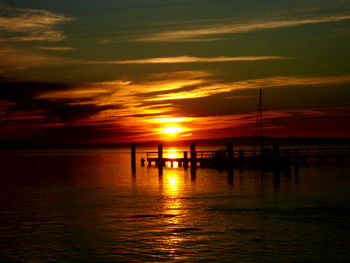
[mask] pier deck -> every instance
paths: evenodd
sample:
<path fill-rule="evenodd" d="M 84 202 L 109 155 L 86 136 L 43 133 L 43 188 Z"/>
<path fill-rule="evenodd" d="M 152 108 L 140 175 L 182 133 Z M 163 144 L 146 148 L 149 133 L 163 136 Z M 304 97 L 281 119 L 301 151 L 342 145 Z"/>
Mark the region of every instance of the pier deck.
<path fill-rule="evenodd" d="M 279 145 L 274 145 L 272 149 L 267 148 L 256 150 L 236 150 L 234 151 L 232 146 L 228 145 L 226 150 L 210 151 L 196 151 L 195 146 L 191 146 L 190 155 L 187 151 L 183 152 L 183 157 L 163 157 L 163 153 L 165 156 L 170 153 L 163 152 L 162 144 L 160 145 L 157 152 L 147 152 L 147 156 L 146 159 L 149 165 L 163 166 L 167 163 L 173 164 L 177 163 L 179 167 L 195 166 L 206 167 L 224 167 L 228 166 L 233 167 L 253 167 L 269 166 L 284 165 L 313 162 L 322 163 L 343 161 L 350 157 L 350 148 L 314 148 L 292 149 L 279 149 Z"/>

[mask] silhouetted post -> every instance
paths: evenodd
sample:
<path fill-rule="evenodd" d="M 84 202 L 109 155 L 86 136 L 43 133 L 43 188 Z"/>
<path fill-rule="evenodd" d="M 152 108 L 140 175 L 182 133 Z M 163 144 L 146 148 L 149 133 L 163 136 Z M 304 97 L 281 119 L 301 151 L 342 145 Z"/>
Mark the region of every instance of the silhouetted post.
<path fill-rule="evenodd" d="M 191 162 L 191 166 L 195 167 L 196 165 L 196 146 L 195 144 L 191 144 L 190 147 L 190 154 Z"/>
<path fill-rule="evenodd" d="M 280 188 L 280 171 L 279 167 L 274 167 L 273 170 L 273 187 L 275 192 L 278 192 Z"/>
<path fill-rule="evenodd" d="M 183 166 L 184 164 L 184 168 L 188 168 L 188 153 L 186 150 L 184 153 L 184 163 Z"/>
<path fill-rule="evenodd" d="M 291 163 L 291 153 L 289 149 L 286 149 L 285 151 L 284 149 L 285 161 L 288 165 Z"/>
<path fill-rule="evenodd" d="M 191 182 L 195 182 L 196 180 L 196 166 L 191 164 L 190 172 L 191 176 Z"/>
<path fill-rule="evenodd" d="M 244 150 L 239 150 L 239 166 L 240 172 L 244 173 L 243 172 L 243 168 L 244 158 Z"/>
<path fill-rule="evenodd" d="M 234 172 L 232 168 L 232 167 L 228 169 L 227 170 L 227 178 L 228 184 L 229 186 L 233 186 L 234 184 Z"/>
<path fill-rule="evenodd" d="M 273 153 L 275 157 L 278 157 L 280 154 L 279 144 L 278 143 L 274 143 L 273 146 Z"/>
<path fill-rule="evenodd" d="M 260 155 L 263 159 L 264 158 L 266 153 L 265 148 L 262 144 L 260 147 Z"/>
<path fill-rule="evenodd" d="M 299 161 L 300 154 L 298 149 L 295 149 L 294 152 L 294 161 L 296 165 L 297 163 L 298 165 Z"/>
<path fill-rule="evenodd" d="M 163 175 L 163 165 L 159 165 L 158 168 L 158 175 L 160 179 Z"/>
<path fill-rule="evenodd" d="M 239 161 L 242 162 L 244 161 L 244 150 L 239 150 Z"/>
<path fill-rule="evenodd" d="M 291 153 L 289 149 L 285 149 L 284 152 L 285 156 L 289 158 L 290 160 Z"/>
<path fill-rule="evenodd" d="M 234 159 L 233 145 L 229 143 L 229 144 L 226 145 L 227 154 L 227 158 L 230 163 L 232 163 Z"/>
<path fill-rule="evenodd" d="M 131 146 L 131 160 L 132 172 L 135 173 L 136 171 L 136 146 L 137 145 L 133 144 Z"/>
<path fill-rule="evenodd" d="M 300 171 L 298 163 L 297 162 L 294 166 L 294 170 L 295 184 L 299 184 L 299 177 Z"/>
<path fill-rule="evenodd" d="M 158 164 L 156 165 L 160 166 L 163 166 L 163 146 L 162 144 L 158 144 Z"/>
<path fill-rule="evenodd" d="M 141 166 L 144 167 L 145 165 L 145 159 L 143 158 L 141 158 Z"/>
<path fill-rule="evenodd" d="M 256 154 L 255 145 L 254 148 L 252 152 L 252 168 L 255 169 L 257 168 L 257 161 Z"/>
<path fill-rule="evenodd" d="M 275 166 L 279 165 L 280 157 L 280 153 L 279 144 L 277 143 L 273 143 L 273 165 Z"/>

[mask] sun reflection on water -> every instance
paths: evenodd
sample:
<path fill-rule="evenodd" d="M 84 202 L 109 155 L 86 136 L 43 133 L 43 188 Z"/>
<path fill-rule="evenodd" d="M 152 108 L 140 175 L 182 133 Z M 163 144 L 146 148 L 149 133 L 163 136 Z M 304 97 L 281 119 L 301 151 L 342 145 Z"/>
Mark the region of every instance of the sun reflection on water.
<path fill-rule="evenodd" d="M 184 180 L 183 176 L 180 176 L 180 172 L 177 170 L 167 170 L 164 174 L 163 180 L 162 182 L 163 186 L 162 188 L 164 196 L 164 202 L 163 204 L 164 214 L 170 215 L 172 216 L 165 219 L 166 231 L 168 233 L 167 237 L 163 239 L 163 246 L 161 249 L 162 251 L 167 253 L 175 259 L 180 251 L 177 250 L 185 240 L 182 234 L 177 232 L 176 230 L 182 227 L 184 223 L 186 216 L 186 212 L 185 205 L 183 197 L 184 189 Z M 178 149 L 171 149 L 168 154 L 173 157 L 178 157 Z"/>
<path fill-rule="evenodd" d="M 165 158 L 181 158 L 181 155 L 178 149 L 174 148 L 169 148 L 171 149 L 167 149 L 165 153 Z"/>
<path fill-rule="evenodd" d="M 164 189 L 165 189 L 167 197 L 174 198 L 178 197 L 180 194 L 180 185 L 179 178 L 177 173 L 173 171 L 170 171 L 166 177 L 166 181 L 165 183 L 166 185 Z"/>
<path fill-rule="evenodd" d="M 164 157 L 167 158 L 174 159 L 181 158 L 181 154 L 179 150 L 180 149 L 173 148 L 169 148 L 171 149 L 167 149 L 164 153 Z M 178 162 L 173 162 L 172 164 L 168 162 L 167 164 L 166 162 L 166 166 L 169 167 L 177 168 L 179 167 Z"/>

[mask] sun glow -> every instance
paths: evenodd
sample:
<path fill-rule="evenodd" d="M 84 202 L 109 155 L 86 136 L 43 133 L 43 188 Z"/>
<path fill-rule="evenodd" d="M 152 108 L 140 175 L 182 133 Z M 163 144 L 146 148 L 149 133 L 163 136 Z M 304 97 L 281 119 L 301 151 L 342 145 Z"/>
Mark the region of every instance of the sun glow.
<path fill-rule="evenodd" d="M 188 121 L 191 118 L 180 117 L 182 118 L 156 118 L 150 120 L 157 123 L 175 123 Z"/>
<path fill-rule="evenodd" d="M 183 131 L 183 129 L 177 126 L 168 126 L 170 127 L 166 127 L 162 129 L 163 132 L 168 134 L 173 135 L 179 133 Z"/>
<path fill-rule="evenodd" d="M 170 149 L 165 152 L 165 157 L 168 158 L 179 158 L 181 157 L 180 154 L 179 150 L 175 149 Z"/>

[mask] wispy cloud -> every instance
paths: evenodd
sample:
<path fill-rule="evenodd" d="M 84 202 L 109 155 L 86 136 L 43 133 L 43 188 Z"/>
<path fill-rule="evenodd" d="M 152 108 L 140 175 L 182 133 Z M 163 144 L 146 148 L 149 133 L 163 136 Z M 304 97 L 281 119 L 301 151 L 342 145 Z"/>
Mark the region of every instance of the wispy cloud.
<path fill-rule="evenodd" d="M 7 70 L 16 69 L 20 69 L 49 66 L 60 65 L 79 64 L 83 64 L 86 62 L 78 59 L 74 59 L 56 56 L 51 56 L 40 54 L 39 53 L 25 50 L 9 46 L 0 46 L 0 69 L 2 68 Z"/>
<path fill-rule="evenodd" d="M 51 51 L 71 51 L 75 49 L 73 47 L 63 46 L 38 46 L 37 48 L 42 50 Z"/>
<path fill-rule="evenodd" d="M 330 84 L 335 85 L 350 83 L 350 75 L 343 75 L 339 76 L 335 76 L 313 77 L 295 77 L 293 76 L 289 77 L 279 76 L 268 78 L 257 79 L 249 80 L 245 81 L 235 82 L 238 87 L 249 88 L 265 88 L 278 87 L 299 86 L 303 86 L 326 85 Z"/>
<path fill-rule="evenodd" d="M 0 41 L 17 41 L 21 42 L 32 41 L 44 41 L 53 42 L 60 41 L 65 39 L 63 32 L 55 29 L 55 26 L 61 23 L 67 22 L 73 20 L 71 18 L 45 10 L 39 10 L 19 8 L 5 7 L 0 7 L 0 29 L 6 32 L 11 33 L 11 36 L 4 36 L 0 37 Z M 13 36 L 14 32 L 17 35 Z"/>
<path fill-rule="evenodd" d="M 235 57 L 228 57 L 224 56 L 216 57 L 201 57 L 185 56 L 173 57 L 153 58 L 143 59 L 100 61 L 92 60 L 78 59 L 60 56 L 56 56 L 45 54 L 41 54 L 37 51 L 26 50 L 8 45 L 0 45 L 0 66 L 8 69 L 21 67 L 22 68 L 30 68 L 47 66 L 80 65 L 119 65 L 128 64 L 132 65 L 155 64 L 168 64 L 191 63 L 210 63 L 233 62 L 245 62 L 254 61 L 275 60 L 288 59 L 287 57 L 279 56 L 257 56 Z M 67 46 L 36 46 L 37 49 L 48 51 L 71 51 L 75 49 Z"/>
<path fill-rule="evenodd" d="M 227 83 L 218 83 L 213 80 L 207 80 L 203 83 L 199 84 L 193 88 L 189 84 L 187 89 L 168 90 L 168 92 L 154 95 L 154 93 L 147 101 L 166 101 L 199 98 L 208 97 L 217 94 L 232 92 L 232 91 L 246 89 L 275 88 L 293 86 L 313 86 L 336 85 L 350 83 L 350 75 L 346 75 L 344 76 L 318 77 L 276 77 L 257 79 Z"/>
<path fill-rule="evenodd" d="M 99 40 L 98 43 L 101 44 L 108 44 L 112 42 L 112 40 L 110 39 L 101 39 L 103 40 Z"/>
<path fill-rule="evenodd" d="M 102 64 L 165 64 L 188 63 L 203 63 L 224 62 L 247 61 L 273 60 L 287 59 L 286 57 L 278 56 L 256 56 L 234 57 L 228 57 L 224 56 L 216 57 L 204 57 L 182 56 L 176 57 L 164 57 L 144 59 L 125 60 L 115 61 L 109 61 L 99 62 Z"/>
<path fill-rule="evenodd" d="M 289 20 L 259 21 L 243 23 L 229 23 L 210 26 L 185 30 L 175 30 L 162 32 L 153 34 L 136 39 L 135 41 L 144 42 L 183 42 L 204 41 L 205 39 L 208 41 L 214 41 L 219 39 L 213 38 L 213 36 L 251 32 L 261 30 L 273 29 L 298 26 L 311 24 L 315 24 L 337 22 L 341 21 L 350 20 L 350 15 L 339 15 L 337 16 L 319 17 L 313 18 L 294 20 Z"/>
<path fill-rule="evenodd" d="M 90 99 L 99 105 L 126 104 L 134 106 L 139 105 L 147 106 L 147 101 L 155 103 L 153 106 L 159 103 L 166 104 L 173 100 L 181 100 L 208 97 L 217 94 L 232 92 L 238 90 L 249 89 L 272 88 L 281 88 L 303 86 L 301 87 L 315 86 L 338 85 L 350 83 L 350 75 L 322 77 L 283 77 L 279 76 L 268 78 L 255 79 L 225 83 L 216 81 L 212 73 L 204 71 L 183 71 L 174 75 L 170 74 L 169 76 L 163 75 L 165 79 L 161 80 L 155 80 L 151 79 L 139 82 L 128 81 L 120 80 L 85 84 L 81 87 L 74 89 L 59 91 L 48 91 L 40 94 L 38 98 L 53 99 Z M 176 75 L 180 78 L 174 79 Z"/>

